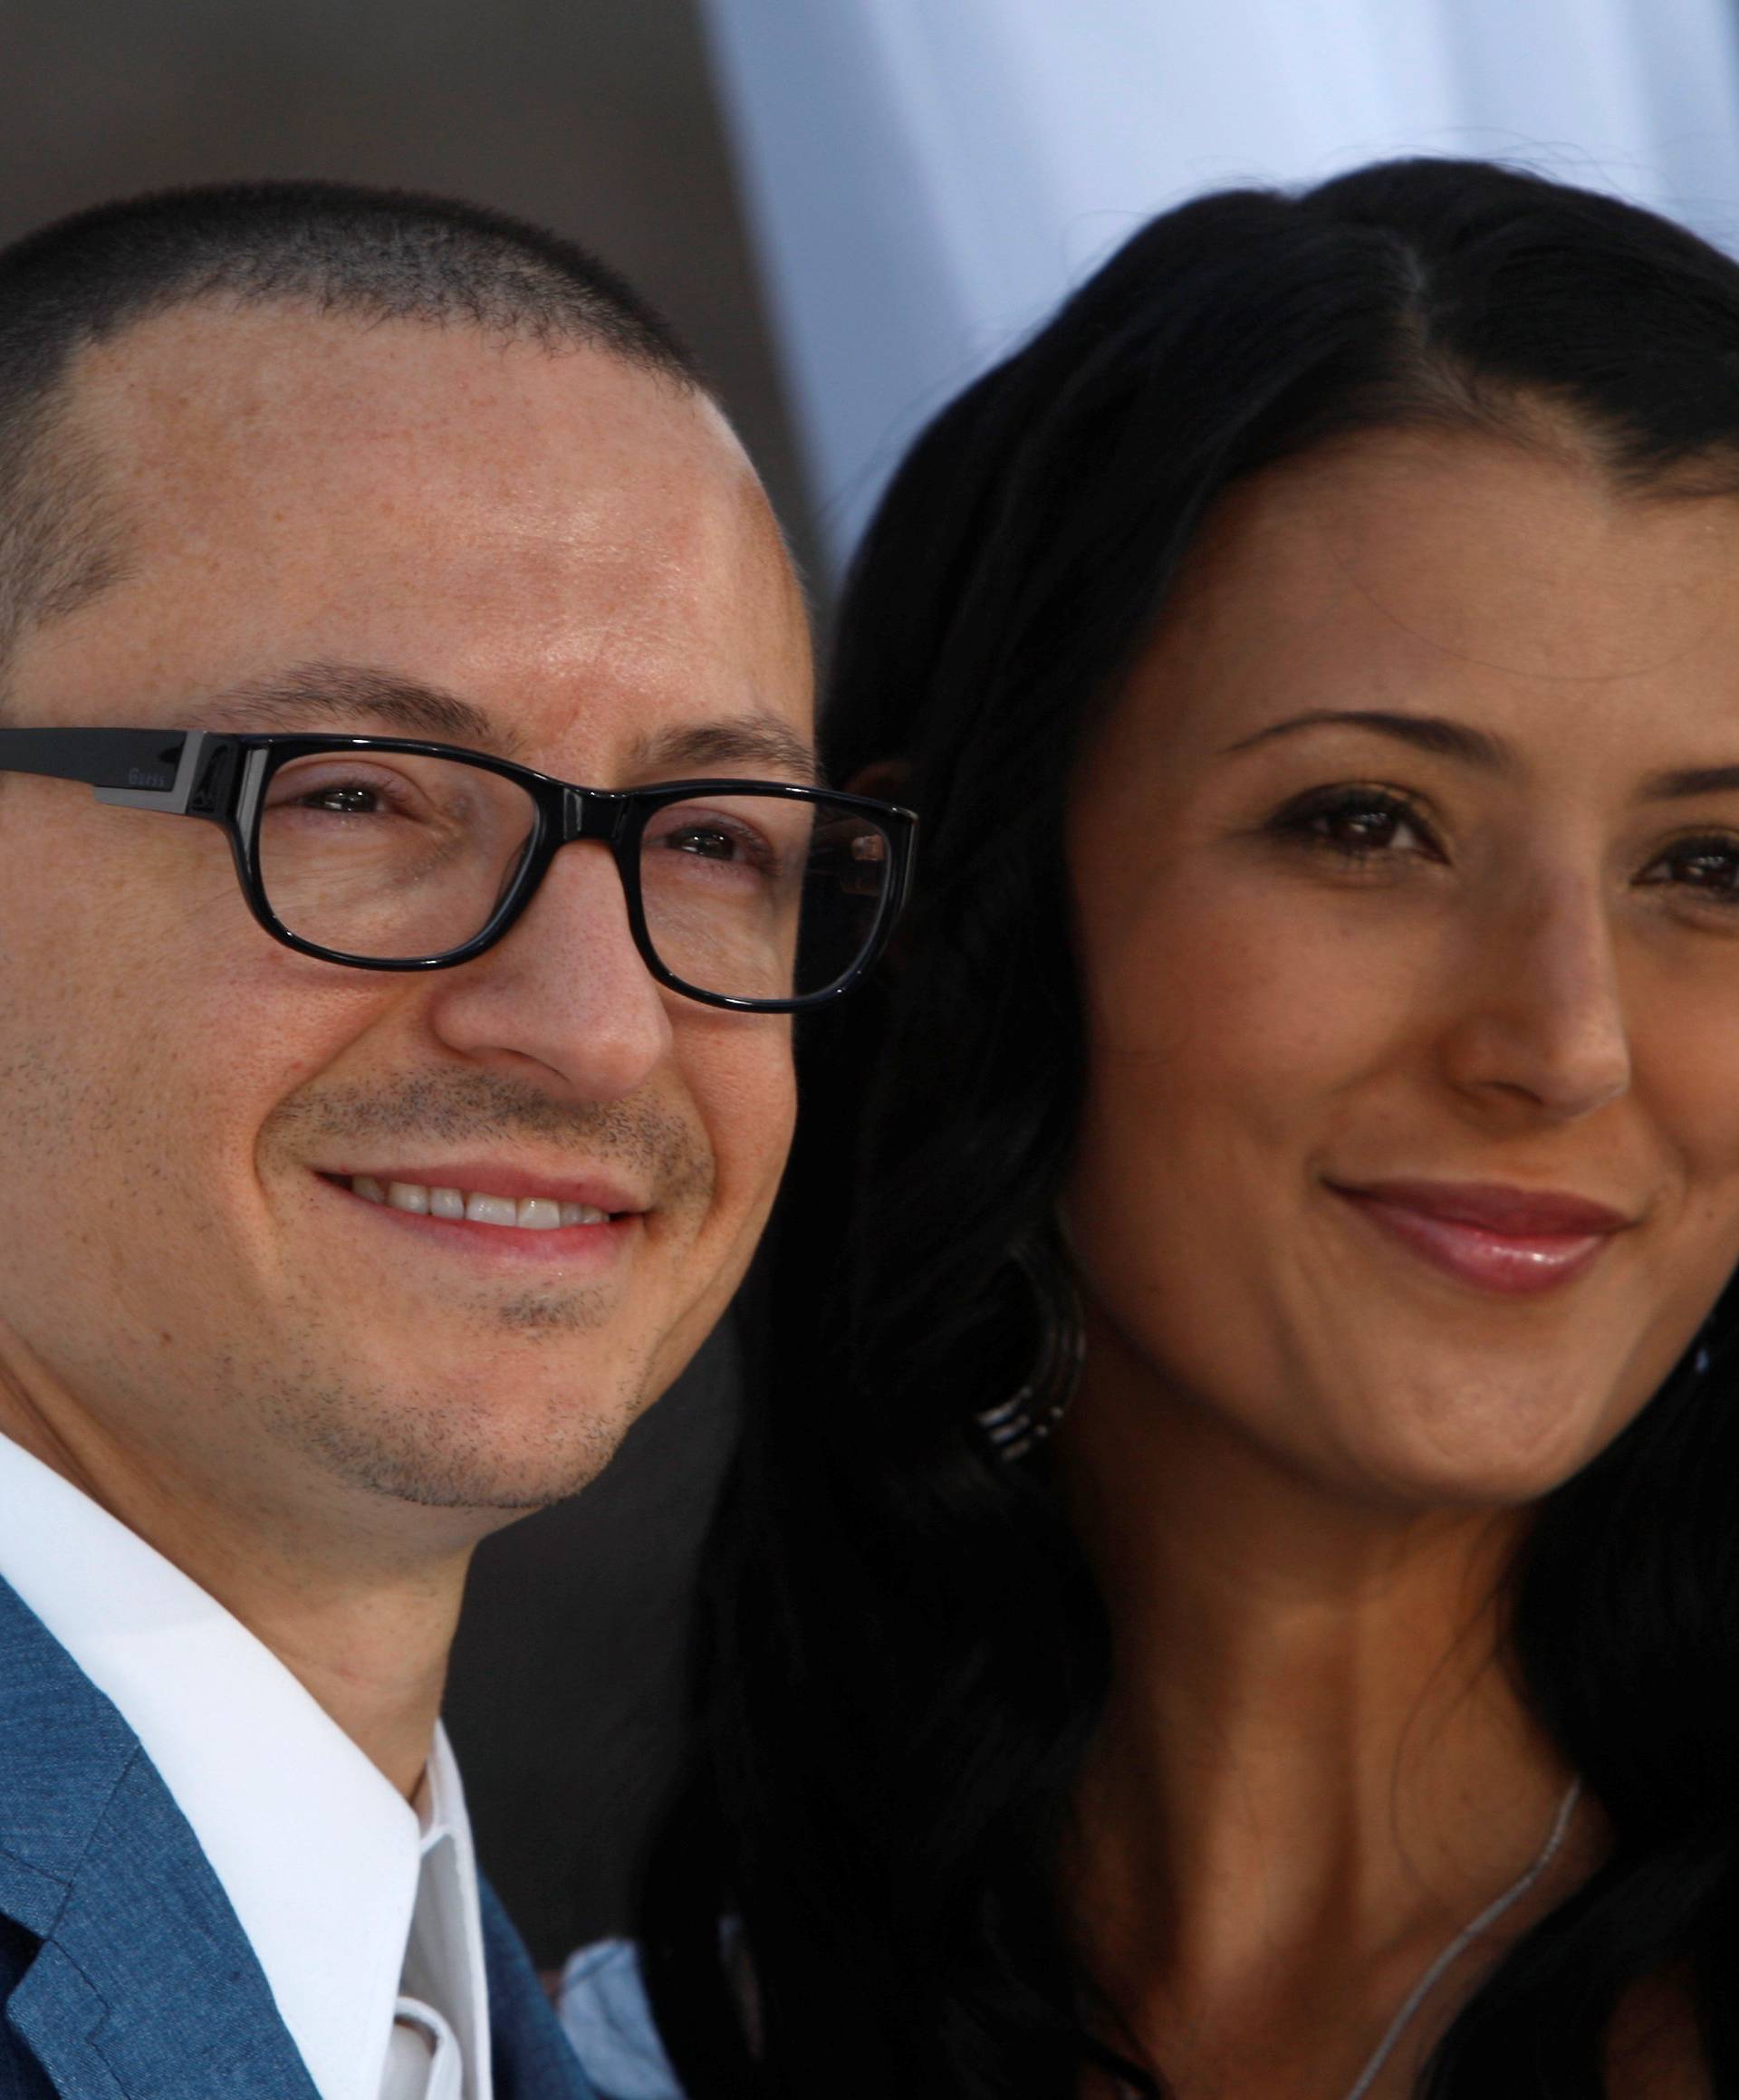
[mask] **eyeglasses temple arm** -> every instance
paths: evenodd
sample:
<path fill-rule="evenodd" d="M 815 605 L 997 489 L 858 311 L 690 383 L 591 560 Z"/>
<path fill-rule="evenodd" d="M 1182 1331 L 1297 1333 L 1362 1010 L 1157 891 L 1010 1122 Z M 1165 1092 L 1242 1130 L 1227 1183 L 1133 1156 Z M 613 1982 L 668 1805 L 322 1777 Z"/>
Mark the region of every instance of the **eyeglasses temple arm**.
<path fill-rule="evenodd" d="M 216 815 L 221 789 L 218 778 L 233 740 L 197 731 L 18 728 L 0 730 L 0 771 L 73 781 L 90 784 L 100 802 L 175 814 Z"/>
<path fill-rule="evenodd" d="M 200 761 L 208 735 L 206 732 L 177 733 L 179 744 L 160 735 L 152 738 L 139 732 L 138 749 L 126 754 L 124 768 L 118 755 L 101 779 L 91 778 L 96 800 L 101 803 L 178 814 L 197 813 L 189 809 L 201 772 Z"/>

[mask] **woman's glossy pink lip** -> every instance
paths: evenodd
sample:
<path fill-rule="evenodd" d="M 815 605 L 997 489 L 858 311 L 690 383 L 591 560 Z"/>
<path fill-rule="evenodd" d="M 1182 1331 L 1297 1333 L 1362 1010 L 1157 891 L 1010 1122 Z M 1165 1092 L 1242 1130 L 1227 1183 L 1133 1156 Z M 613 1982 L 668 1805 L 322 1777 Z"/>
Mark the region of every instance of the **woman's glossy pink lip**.
<path fill-rule="evenodd" d="M 1627 1227 L 1633 1219 L 1615 1208 L 1563 1192 L 1534 1190 L 1500 1184 L 1397 1179 L 1357 1184 L 1331 1184 L 1342 1194 L 1362 1196 L 1493 1232 L 1523 1236 L 1561 1234 L 1609 1233 Z"/>
<path fill-rule="evenodd" d="M 1612 1208 L 1557 1192 L 1537 1192 L 1491 1184 L 1390 1182 L 1355 1187 L 1330 1183 L 1331 1188 L 1392 1237 L 1459 1280 L 1508 1295 L 1532 1295 L 1559 1288 L 1582 1274 L 1614 1234 L 1632 1222 Z"/>

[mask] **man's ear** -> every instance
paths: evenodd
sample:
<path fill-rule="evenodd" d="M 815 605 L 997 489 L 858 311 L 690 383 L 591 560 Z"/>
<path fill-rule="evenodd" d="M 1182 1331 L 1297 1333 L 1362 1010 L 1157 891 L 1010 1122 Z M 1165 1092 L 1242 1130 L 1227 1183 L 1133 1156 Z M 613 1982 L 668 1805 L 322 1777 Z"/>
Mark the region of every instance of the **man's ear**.
<path fill-rule="evenodd" d="M 860 769 L 847 784 L 847 791 L 887 801 L 903 803 L 910 787 L 912 770 L 909 761 L 900 758 L 889 758 L 874 761 Z"/>

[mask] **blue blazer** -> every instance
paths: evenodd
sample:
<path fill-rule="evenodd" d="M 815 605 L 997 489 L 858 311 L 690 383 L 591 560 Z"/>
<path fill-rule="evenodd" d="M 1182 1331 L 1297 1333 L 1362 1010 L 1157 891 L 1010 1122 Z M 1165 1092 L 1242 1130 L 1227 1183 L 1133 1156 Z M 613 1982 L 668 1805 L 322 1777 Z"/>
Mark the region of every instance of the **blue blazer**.
<path fill-rule="evenodd" d="M 0 1580 L 0 2100 L 317 2100 L 316 2090 L 277 2011 L 264 1973 L 197 1838 L 131 1730 L 12 1589 Z M 482 1898 L 497 2100 L 600 2100 L 562 2033 L 524 1948 L 492 1891 Z"/>

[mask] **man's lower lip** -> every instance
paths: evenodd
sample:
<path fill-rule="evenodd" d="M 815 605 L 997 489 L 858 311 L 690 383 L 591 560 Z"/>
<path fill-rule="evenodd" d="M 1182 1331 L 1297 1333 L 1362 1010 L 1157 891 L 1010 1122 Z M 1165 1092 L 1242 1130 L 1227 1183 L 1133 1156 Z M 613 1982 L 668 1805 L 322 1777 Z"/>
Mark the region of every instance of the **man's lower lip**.
<path fill-rule="evenodd" d="M 448 1220 L 404 1210 L 359 1195 L 342 1183 L 325 1176 L 316 1176 L 351 1207 L 365 1211 L 391 1228 L 413 1235 L 423 1246 L 468 1257 L 531 1263 L 599 1266 L 616 1258 L 630 1235 L 643 1226 L 644 1213 L 626 1213 L 602 1223 L 536 1230 L 456 1219 Z"/>
<path fill-rule="evenodd" d="M 1584 1273 L 1611 1235 L 1605 1233 L 1513 1234 L 1498 1232 L 1464 1221 L 1450 1219 L 1338 1186 L 1333 1191 L 1388 1235 L 1442 1271 L 1464 1282 L 1504 1295 L 1535 1295 L 1563 1286 Z"/>

